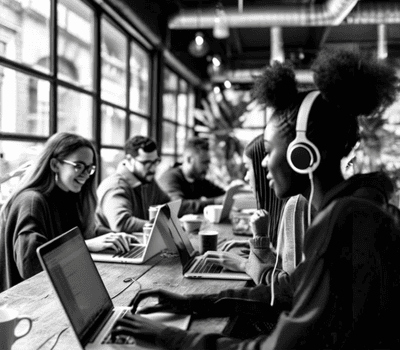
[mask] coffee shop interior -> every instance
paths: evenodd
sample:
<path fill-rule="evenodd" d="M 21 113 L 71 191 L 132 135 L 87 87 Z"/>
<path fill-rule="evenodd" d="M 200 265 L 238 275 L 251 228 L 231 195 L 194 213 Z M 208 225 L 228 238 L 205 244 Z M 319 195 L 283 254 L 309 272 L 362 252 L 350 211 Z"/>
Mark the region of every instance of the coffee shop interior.
<path fill-rule="evenodd" d="M 113 174 L 125 156 L 124 147 L 126 141 L 136 135 L 148 136 L 157 143 L 160 161 L 156 169 L 156 178 L 182 159 L 186 140 L 194 136 L 208 139 L 211 158 L 207 178 L 221 188 L 227 189 L 233 181 L 244 180 L 243 152 L 247 144 L 257 136 L 263 133 L 272 110 L 256 100 L 252 93 L 254 80 L 275 60 L 293 65 L 298 85 L 304 90 L 313 88 L 314 82 L 311 67 L 319 51 L 326 48 L 351 50 L 388 63 L 400 74 L 400 0 L 390 0 L 63 0 L 0 0 L 0 205 L 6 201 L 50 136 L 62 131 L 77 134 L 91 141 L 98 154 L 98 163 L 95 175 L 98 183 Z M 81 338 L 77 339 L 46 275 L 41 273 L 0 294 L 0 307 L 7 305 L 32 318 L 30 334 L 14 342 L 12 349 L 30 349 L 49 348 L 54 343 L 56 349 L 77 349 L 84 346 Z M 108 293 L 117 305 L 127 305 L 138 290 L 149 288 L 164 288 L 172 291 L 196 293 L 217 292 L 224 288 L 236 288 L 246 285 L 244 280 L 183 280 L 178 257 L 152 255 L 146 263 L 136 265 L 95 262 Z M 385 169 L 397 185 L 391 203 L 400 208 L 400 99 L 384 112 L 385 125 L 376 133 L 377 125 L 364 123 L 361 131 L 362 139 L 353 162 L 354 172 L 362 173 Z M 191 330 L 220 331 L 236 326 L 229 319 L 192 320 Z M 218 247 L 232 238 L 232 223 L 203 222 L 202 226 L 219 232 Z M 244 190 L 236 199 L 236 205 L 250 212 L 257 206 L 252 190 Z M 198 236 L 191 235 L 194 250 L 198 248 Z"/>
<path fill-rule="evenodd" d="M 195 134 L 209 138 L 212 143 L 212 167 L 215 180 L 224 185 L 240 174 L 241 151 L 246 143 L 263 131 L 268 111 L 251 98 L 252 81 L 272 60 L 289 61 L 294 64 L 298 81 L 306 87 L 313 83 L 310 67 L 317 52 L 324 47 L 340 47 L 354 49 L 390 62 L 398 68 L 400 64 L 400 5 L 398 1 L 314 0 L 195 0 L 135 1 L 113 0 L 2 0 L 0 6 L 0 123 L 1 199 L 7 198 L 25 165 L 41 148 L 46 139 L 55 132 L 66 131 L 77 133 L 93 141 L 100 155 L 99 180 L 108 176 L 123 157 L 123 144 L 132 134 L 147 135 L 155 139 L 159 145 L 162 161 L 156 172 L 161 172 L 179 160 L 185 139 Z M 384 160 L 379 161 L 397 169 L 394 153 L 396 131 L 400 118 L 399 105 L 389 110 Z"/>

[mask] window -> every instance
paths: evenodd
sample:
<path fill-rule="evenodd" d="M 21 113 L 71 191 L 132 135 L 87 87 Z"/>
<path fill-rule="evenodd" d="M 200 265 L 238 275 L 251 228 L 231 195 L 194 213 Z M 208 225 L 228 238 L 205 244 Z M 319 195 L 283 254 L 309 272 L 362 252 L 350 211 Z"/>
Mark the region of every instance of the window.
<path fill-rule="evenodd" d="M 93 73 L 94 51 L 94 13 L 84 2 L 76 0 L 63 0 L 58 2 L 57 8 L 58 18 L 58 35 L 57 39 L 58 53 L 58 75 L 60 79 L 63 79 L 75 84 L 80 87 L 87 90 L 93 91 Z"/>
<path fill-rule="evenodd" d="M 57 119 L 58 131 L 64 131 L 79 134 L 89 139 L 93 139 L 93 112 L 92 108 L 93 104 L 93 98 L 89 95 L 75 91 L 71 89 L 60 87 L 58 90 L 58 100 L 57 107 L 58 105 Z"/>
<path fill-rule="evenodd" d="M 164 87 L 163 104 L 164 118 L 169 120 L 176 121 L 177 100 L 178 82 L 178 76 L 169 69 L 165 69 L 164 78 Z"/>
<path fill-rule="evenodd" d="M 0 136 L 1 174 L 13 170 L 24 162 L 26 154 L 32 158 L 52 133 L 63 131 L 77 133 L 93 141 L 100 154 L 99 174 L 100 180 L 112 173 L 123 158 L 123 149 L 126 139 L 134 135 L 149 135 L 152 109 L 151 100 L 154 90 L 151 85 L 153 78 L 153 56 L 163 54 L 159 48 L 155 47 L 132 25 L 123 19 L 103 2 L 92 0 L 13 0 L 0 2 Z M 160 136 L 165 143 L 159 145 L 165 154 L 162 164 L 168 166 L 178 158 L 177 152 L 181 152 L 184 139 L 193 133 L 194 94 L 192 85 L 170 68 L 166 68 L 166 92 L 163 98 L 165 113 L 159 118 L 169 120 Z M 57 22 L 51 27 L 55 16 L 57 10 Z M 100 64 L 100 69 L 96 69 L 95 63 Z M 100 28 L 99 33 L 94 28 Z"/>
<path fill-rule="evenodd" d="M 29 1 L 17 0 L 15 1 L 0 1 L 0 22 L 1 26 L 0 37 L 0 41 L 4 42 L 6 46 L 6 51 L 0 54 L 9 59 L 36 69 L 46 73 L 50 73 L 50 61 L 46 61 L 45 65 L 38 65 L 38 62 L 44 57 L 50 57 L 50 0 L 33 0 Z M 18 6 L 12 6 L 14 2 L 19 2 L 20 10 L 18 10 Z"/>
<path fill-rule="evenodd" d="M 48 81 L 27 75 L 8 68 L 2 67 L 2 77 L 0 83 L 0 128 L 1 132 L 41 136 L 49 136 L 49 123 L 50 117 L 49 115 L 50 85 Z"/>
<path fill-rule="evenodd" d="M 101 49 L 102 67 L 101 72 L 102 76 L 101 83 L 101 97 L 105 100 L 124 107 L 126 106 L 126 88 L 127 76 L 126 72 L 127 66 L 127 49 L 128 41 L 126 36 L 107 20 L 102 20 L 102 34 Z"/>
<path fill-rule="evenodd" d="M 102 105 L 101 131 L 103 145 L 115 145 L 122 146 L 124 145 L 125 137 L 126 114 L 123 110 L 106 105 Z"/>
<path fill-rule="evenodd" d="M 165 67 L 164 74 L 164 82 L 163 111 L 164 115 L 162 141 L 162 157 L 169 160 L 162 164 L 165 168 L 180 160 L 184 147 L 185 140 L 189 137 L 193 136 L 194 118 L 194 108 L 195 98 L 193 89 L 188 82 L 170 69 Z M 162 171 L 157 172 L 161 174 Z"/>
<path fill-rule="evenodd" d="M 148 115 L 149 113 L 150 78 L 150 58 L 148 53 L 136 43 L 132 41 L 131 45 L 130 64 L 130 109 L 133 111 Z"/>
<path fill-rule="evenodd" d="M 0 193 L 0 201 L 5 200 L 11 193 L 24 173 L 24 170 L 30 161 L 37 156 L 43 147 L 43 143 L 37 142 L 26 142 L 22 141 L 18 142 L 14 141 L 6 141 L 0 140 Z"/>
<path fill-rule="evenodd" d="M 124 156 L 124 152 L 120 149 L 109 149 L 103 148 L 101 151 L 101 155 L 100 155 L 102 160 L 101 165 L 101 171 L 103 175 L 103 177 L 106 177 L 114 173 L 119 163 L 123 160 Z"/>

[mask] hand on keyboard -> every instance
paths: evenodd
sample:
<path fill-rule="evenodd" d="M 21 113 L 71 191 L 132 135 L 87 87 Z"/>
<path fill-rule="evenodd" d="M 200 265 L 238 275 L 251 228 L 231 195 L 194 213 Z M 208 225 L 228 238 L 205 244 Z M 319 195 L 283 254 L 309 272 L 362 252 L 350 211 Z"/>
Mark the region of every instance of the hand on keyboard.
<path fill-rule="evenodd" d="M 141 309 L 140 312 L 143 314 L 156 312 L 163 311 L 167 311 L 179 314 L 190 314 L 192 310 L 191 311 L 191 307 L 190 300 L 186 296 L 170 292 L 165 290 L 159 289 L 144 290 L 139 291 L 133 299 L 130 304 L 132 307 L 132 313 L 135 313 L 139 306 L 141 302 L 148 298 L 158 298 L 158 304 Z"/>
<path fill-rule="evenodd" d="M 153 321 L 143 317 L 139 315 L 127 314 L 124 317 L 117 321 L 112 332 L 112 337 L 122 336 L 129 338 L 138 338 L 154 343 L 156 338 L 158 338 L 166 326 L 159 322 Z"/>
<path fill-rule="evenodd" d="M 116 232 L 112 232 L 90 239 L 86 240 L 86 245 L 87 243 L 88 248 L 91 252 L 95 252 L 102 251 L 107 249 L 111 249 L 117 252 L 125 252 L 129 250 L 129 245 L 132 239 L 137 239 L 133 235 L 122 232 L 114 233 Z"/>
<path fill-rule="evenodd" d="M 247 259 L 241 257 L 237 254 L 229 252 L 223 251 L 207 251 L 204 255 L 207 262 L 221 266 L 229 270 L 234 271 L 241 272 L 245 272 L 245 266 Z"/>

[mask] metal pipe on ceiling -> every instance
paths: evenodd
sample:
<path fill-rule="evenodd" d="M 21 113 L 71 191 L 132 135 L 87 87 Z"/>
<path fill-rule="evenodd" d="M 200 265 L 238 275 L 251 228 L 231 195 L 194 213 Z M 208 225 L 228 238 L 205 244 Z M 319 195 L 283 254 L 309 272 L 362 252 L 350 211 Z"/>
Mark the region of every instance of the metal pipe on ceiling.
<path fill-rule="evenodd" d="M 241 14 L 234 8 L 224 8 L 228 18 L 229 27 L 234 28 L 248 28 L 280 26 L 284 27 L 303 26 L 332 26 L 341 24 L 345 18 L 345 23 L 354 24 L 362 24 L 366 22 L 370 24 L 391 23 L 400 23 L 400 4 L 391 2 L 376 2 L 366 3 L 356 0 L 327 0 L 325 4 L 306 6 L 302 5 L 280 6 L 266 6 L 262 8 L 246 8 Z M 215 13 L 214 9 L 205 9 L 200 12 L 197 10 L 183 10 L 176 16 L 170 19 L 169 24 L 169 29 L 202 29 L 213 28 L 214 24 Z M 352 11 L 358 2 L 357 8 L 352 13 Z"/>
<path fill-rule="evenodd" d="M 360 2 L 354 11 L 345 19 L 345 23 L 358 25 L 363 24 L 396 24 L 400 23 L 400 2 L 367 2 L 369 3 Z"/>

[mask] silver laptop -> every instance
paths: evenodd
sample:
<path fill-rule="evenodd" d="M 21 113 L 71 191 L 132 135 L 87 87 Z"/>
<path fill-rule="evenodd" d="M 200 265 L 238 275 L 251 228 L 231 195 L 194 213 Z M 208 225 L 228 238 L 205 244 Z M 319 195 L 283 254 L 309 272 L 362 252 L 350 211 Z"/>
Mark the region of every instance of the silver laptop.
<path fill-rule="evenodd" d="M 166 249 L 175 252 L 176 250 L 175 245 L 170 243 L 169 237 L 165 237 L 165 234 L 162 233 L 164 230 L 158 219 L 158 212 L 157 212 L 154 223 L 146 243 L 145 244 L 135 243 L 131 243 L 129 251 L 122 253 L 117 252 L 114 250 L 110 249 L 94 253 L 90 253 L 94 261 L 103 262 L 119 263 L 140 264 L 145 262 L 155 255 Z M 171 210 L 177 215 L 181 206 L 182 199 L 178 199 L 170 202 L 168 204 Z M 139 236 L 144 234 L 139 232 L 134 234 Z"/>
<path fill-rule="evenodd" d="M 46 272 L 67 315 L 74 331 L 83 349 L 158 349 L 154 345 L 128 337 L 120 337 L 116 340 L 111 335 L 111 331 L 116 322 L 132 309 L 129 307 L 115 307 L 107 291 L 96 267 L 92 259 L 79 229 L 76 227 L 46 243 L 37 249 L 37 254 L 43 268 Z M 191 317 L 185 314 L 183 318 L 177 315 L 179 322 L 174 321 L 170 323 L 166 317 L 167 324 L 172 324 L 186 330 Z M 158 321 L 165 323 L 162 318 Z"/>
<path fill-rule="evenodd" d="M 222 204 L 223 206 L 221 213 L 220 220 L 217 222 L 222 222 L 228 219 L 231 210 L 233 205 L 233 196 L 238 193 L 240 192 L 240 191 L 243 187 L 243 185 L 236 185 L 231 187 L 225 192 L 224 199 Z"/>
<path fill-rule="evenodd" d="M 183 272 L 183 276 L 189 278 L 219 279 L 238 280 L 251 280 L 250 276 L 243 272 L 236 272 L 225 269 L 219 265 L 208 262 L 204 255 L 200 255 L 198 251 L 194 249 L 186 232 L 184 232 L 177 216 L 170 209 L 166 204 L 165 206 L 161 207 L 158 213 L 159 215 L 159 220 L 164 230 L 168 231 L 178 251 L 182 266 Z"/>

